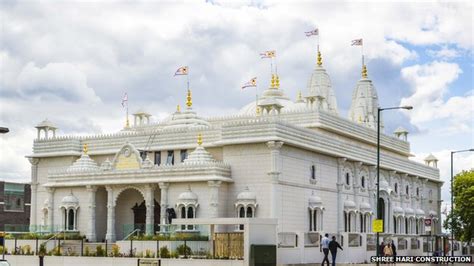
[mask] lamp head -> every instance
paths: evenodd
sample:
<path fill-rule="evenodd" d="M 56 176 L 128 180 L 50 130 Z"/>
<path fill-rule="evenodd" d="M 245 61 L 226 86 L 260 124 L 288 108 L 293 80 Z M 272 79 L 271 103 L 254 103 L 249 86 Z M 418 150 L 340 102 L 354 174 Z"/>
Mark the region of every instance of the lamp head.
<path fill-rule="evenodd" d="M 412 110 L 414 108 L 411 106 L 403 106 L 400 108 L 408 110 Z"/>

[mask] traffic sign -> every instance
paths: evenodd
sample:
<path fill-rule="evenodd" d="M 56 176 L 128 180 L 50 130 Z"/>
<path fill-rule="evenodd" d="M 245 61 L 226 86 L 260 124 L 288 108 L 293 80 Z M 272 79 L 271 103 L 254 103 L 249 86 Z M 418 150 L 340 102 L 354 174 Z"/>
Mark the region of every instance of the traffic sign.
<path fill-rule="evenodd" d="M 383 228 L 383 220 L 381 219 L 375 219 L 374 221 L 373 219 L 373 224 L 372 229 L 373 227 L 373 232 L 377 233 L 378 231 L 379 233 L 384 231 Z"/>

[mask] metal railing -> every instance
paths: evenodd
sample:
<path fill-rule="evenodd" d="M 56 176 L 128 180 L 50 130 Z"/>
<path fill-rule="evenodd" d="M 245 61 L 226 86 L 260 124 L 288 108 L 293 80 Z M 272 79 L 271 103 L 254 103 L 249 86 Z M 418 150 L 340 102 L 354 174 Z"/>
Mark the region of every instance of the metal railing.
<path fill-rule="evenodd" d="M 141 230 L 137 228 L 138 229 L 136 229 L 131 232 L 126 236 L 122 239 L 125 240 L 126 240 L 131 236 L 136 233 L 142 232 L 141 231 Z"/>

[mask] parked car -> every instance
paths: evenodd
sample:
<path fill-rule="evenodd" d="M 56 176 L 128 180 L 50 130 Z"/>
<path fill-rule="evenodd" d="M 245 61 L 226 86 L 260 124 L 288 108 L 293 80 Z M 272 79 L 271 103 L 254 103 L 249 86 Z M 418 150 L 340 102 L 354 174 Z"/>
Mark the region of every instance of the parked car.
<path fill-rule="evenodd" d="M 6 260 L 0 259 L 0 266 L 10 266 L 9 262 Z"/>

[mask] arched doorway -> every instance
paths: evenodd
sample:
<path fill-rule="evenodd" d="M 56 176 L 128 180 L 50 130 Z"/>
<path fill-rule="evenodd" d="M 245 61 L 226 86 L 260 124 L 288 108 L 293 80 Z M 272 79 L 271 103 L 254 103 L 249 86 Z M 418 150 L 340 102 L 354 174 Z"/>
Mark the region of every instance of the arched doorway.
<path fill-rule="evenodd" d="M 117 240 L 121 240 L 136 229 L 140 229 L 140 233 L 144 234 L 146 231 L 146 205 L 143 193 L 139 188 L 131 187 L 120 192 L 116 199 L 115 212 L 116 224 L 115 222 L 116 238 Z M 157 226 L 160 220 L 160 204 L 155 199 L 160 197 L 155 189 L 154 198 L 154 206 L 155 204 L 154 213 L 154 233 L 160 229 Z"/>
<path fill-rule="evenodd" d="M 146 232 L 146 206 L 145 201 L 141 201 L 143 202 L 140 204 L 136 203 L 132 208 L 132 209 L 134 216 L 134 230 L 139 228 L 142 232 Z M 160 205 L 155 199 L 154 202 L 154 228 L 153 232 L 159 231 L 160 211 Z"/>
<path fill-rule="evenodd" d="M 384 228 L 384 232 L 386 231 L 385 228 L 387 228 L 386 222 L 387 222 L 385 218 L 385 201 L 384 199 L 380 197 L 378 200 L 378 206 L 377 215 L 377 219 L 382 219 L 383 221 Z"/>
<path fill-rule="evenodd" d="M 138 204 L 144 203 L 144 198 L 141 192 L 134 188 L 128 188 L 124 190 L 117 196 L 115 208 L 116 224 L 115 223 L 116 237 L 117 240 L 121 240 L 134 230 L 135 230 L 135 216 L 133 211 L 133 207 Z M 143 222 L 145 219 L 143 217 Z"/>

